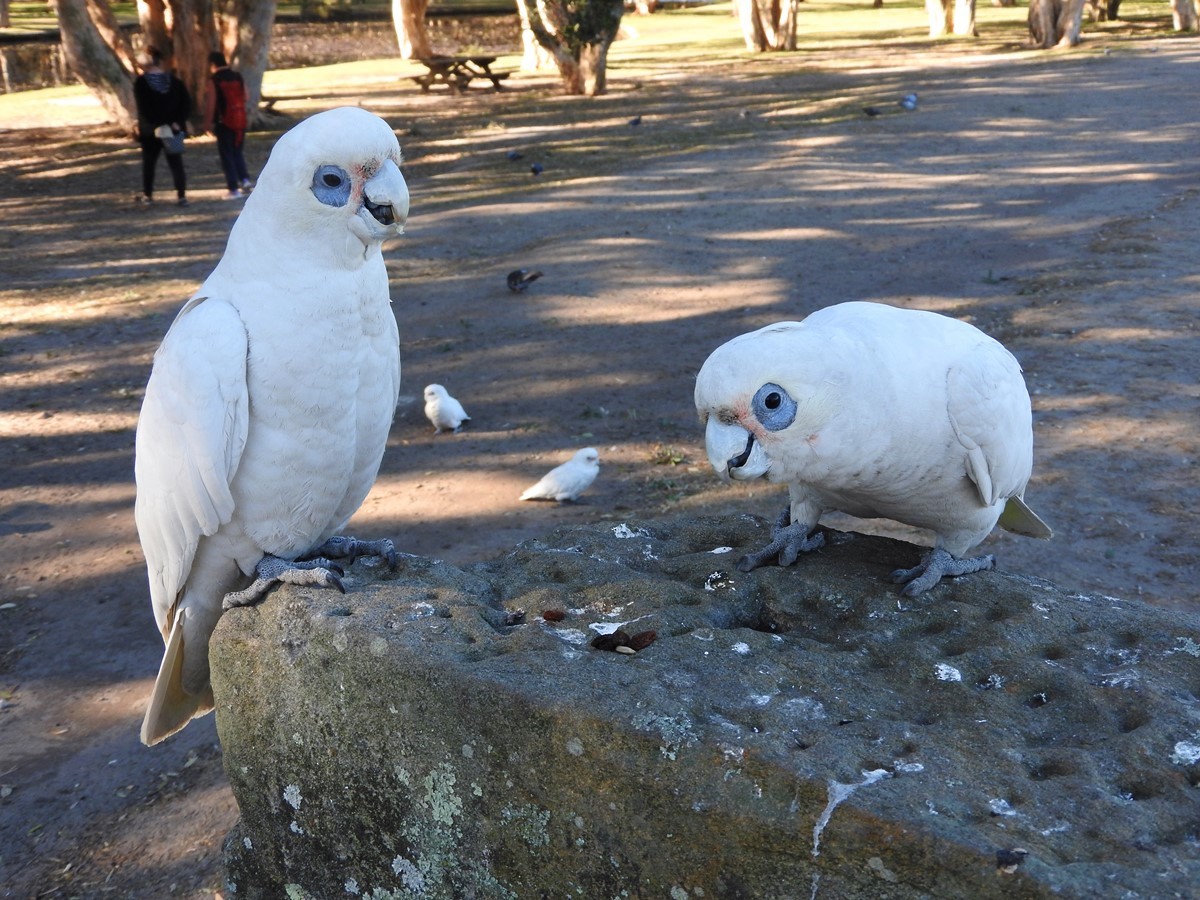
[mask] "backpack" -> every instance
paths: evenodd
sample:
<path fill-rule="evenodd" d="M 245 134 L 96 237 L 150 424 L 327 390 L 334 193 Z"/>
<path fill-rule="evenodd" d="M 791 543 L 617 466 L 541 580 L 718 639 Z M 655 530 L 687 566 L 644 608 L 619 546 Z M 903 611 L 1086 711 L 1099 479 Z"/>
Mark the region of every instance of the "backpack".
<path fill-rule="evenodd" d="M 236 72 L 217 73 L 213 79 L 217 94 L 217 121 L 225 127 L 237 132 L 243 132 L 247 126 L 246 104 L 247 98 L 243 79 Z"/>

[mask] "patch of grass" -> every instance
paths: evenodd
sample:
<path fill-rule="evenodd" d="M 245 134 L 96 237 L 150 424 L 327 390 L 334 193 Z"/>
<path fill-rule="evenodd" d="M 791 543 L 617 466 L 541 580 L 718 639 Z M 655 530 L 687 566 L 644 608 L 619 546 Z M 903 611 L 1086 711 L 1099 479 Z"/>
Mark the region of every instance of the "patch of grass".
<path fill-rule="evenodd" d="M 676 466 L 686 463 L 688 459 L 684 451 L 671 446 L 659 444 L 654 447 L 651 453 L 651 462 L 656 465 L 667 465 Z"/>

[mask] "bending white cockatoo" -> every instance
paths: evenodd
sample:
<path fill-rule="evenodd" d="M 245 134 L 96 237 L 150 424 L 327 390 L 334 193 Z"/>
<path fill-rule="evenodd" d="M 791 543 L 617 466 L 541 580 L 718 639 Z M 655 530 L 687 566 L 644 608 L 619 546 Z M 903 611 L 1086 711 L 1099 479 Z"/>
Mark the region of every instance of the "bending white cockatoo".
<path fill-rule="evenodd" d="M 449 394 L 441 384 L 429 384 L 424 390 L 425 405 L 424 410 L 426 416 L 434 427 L 436 435 L 444 430 L 458 432 L 464 422 L 470 421 L 470 417 L 465 411 L 461 403 Z"/>
<path fill-rule="evenodd" d="M 1031 404 L 1018 362 L 1002 345 L 969 324 L 942 315 L 865 302 L 848 302 L 817 311 L 801 322 L 780 322 L 730 340 L 711 354 L 698 374 L 694 400 L 706 429 L 706 452 L 722 479 L 748 480 L 764 476 L 789 486 L 790 504 L 775 526 L 768 546 L 739 560 L 738 568 L 745 573 L 775 558 L 784 567 L 823 543 L 823 534 L 814 531 L 823 512 L 840 511 L 862 518 L 887 518 L 933 531 L 937 544 L 916 567 L 891 573 L 911 597 L 932 587 L 943 577 L 993 568 L 994 557 L 962 558 L 997 525 L 1028 536 L 1049 538 L 1050 530 L 1022 500 L 1032 470 Z"/>
<path fill-rule="evenodd" d="M 136 435 L 136 520 L 149 574 L 152 605 L 166 648 L 140 734 L 145 744 L 157 743 L 213 707 L 208 661 L 209 638 L 224 607 L 253 603 L 276 581 L 341 587 L 338 567 L 327 559 L 378 553 L 395 565 L 391 541 L 363 542 L 335 536 L 361 504 L 376 478 L 398 398 L 400 367 L 397 325 L 391 306 L 381 243 L 401 232 L 410 206 L 397 139 L 385 121 L 359 108 L 340 108 L 314 115 L 280 137 L 231 232 L 223 259 L 176 318 L 155 355 Z"/>
<path fill-rule="evenodd" d="M 519 500 L 554 500 L 560 502 L 573 501 L 595 481 L 599 471 L 599 457 L 596 448 L 583 448 L 575 453 L 570 460 L 552 469 L 535 484 L 524 491 L 520 496 Z"/>

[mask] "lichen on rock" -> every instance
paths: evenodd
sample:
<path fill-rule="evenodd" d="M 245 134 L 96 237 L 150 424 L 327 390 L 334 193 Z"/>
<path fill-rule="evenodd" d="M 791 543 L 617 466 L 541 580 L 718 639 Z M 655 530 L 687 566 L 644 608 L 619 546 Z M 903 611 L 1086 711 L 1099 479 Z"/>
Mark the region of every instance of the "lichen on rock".
<path fill-rule="evenodd" d="M 224 850 L 237 897 L 342 896 L 351 882 L 363 897 L 715 896 L 808 897 L 1188 896 L 1200 878 L 1200 685 L 1192 647 L 1200 637 L 1195 621 L 1131 601 L 1071 594 L 1041 580 L 995 571 L 944 582 L 925 596 L 900 602 L 886 574 L 913 556 L 911 545 L 841 533 L 791 567 L 736 572 L 736 555 L 764 543 L 769 530 L 762 520 L 740 517 L 568 528 L 467 569 L 410 556 L 395 574 L 355 565 L 347 574 L 347 596 L 289 586 L 257 607 L 229 612 L 217 628 L 211 656 L 219 730 L 241 817 Z M 655 631 L 657 638 L 638 652 L 606 652 L 587 641 L 620 628 Z"/>

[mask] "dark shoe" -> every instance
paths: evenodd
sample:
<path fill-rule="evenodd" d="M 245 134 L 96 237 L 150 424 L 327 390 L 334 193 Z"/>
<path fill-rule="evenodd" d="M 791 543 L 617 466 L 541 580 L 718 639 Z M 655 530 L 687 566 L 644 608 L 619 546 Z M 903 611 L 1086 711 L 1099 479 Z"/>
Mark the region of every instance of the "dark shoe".
<path fill-rule="evenodd" d="M 178 203 L 179 207 L 186 207 L 190 205 L 188 200 L 185 198 L 179 198 Z"/>

